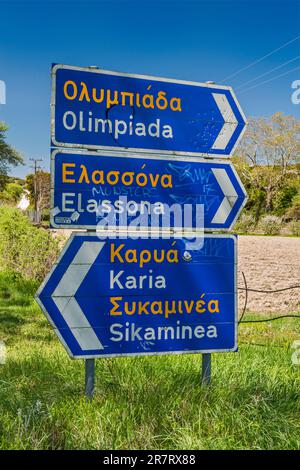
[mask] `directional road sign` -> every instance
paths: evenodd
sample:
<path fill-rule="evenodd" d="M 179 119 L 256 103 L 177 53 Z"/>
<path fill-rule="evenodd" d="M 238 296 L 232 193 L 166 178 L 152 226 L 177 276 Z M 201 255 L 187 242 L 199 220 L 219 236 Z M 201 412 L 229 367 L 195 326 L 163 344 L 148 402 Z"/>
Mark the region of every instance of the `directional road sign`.
<path fill-rule="evenodd" d="M 148 217 L 140 217 L 140 227 L 160 227 L 168 225 L 172 228 L 223 230 L 231 228 L 246 202 L 247 195 L 232 163 L 224 160 L 208 160 L 192 157 L 188 160 L 172 160 L 173 157 L 158 157 L 153 158 L 144 156 L 142 160 L 132 153 L 125 157 L 117 152 L 110 154 L 106 153 L 65 151 L 55 150 L 52 155 L 52 198 L 51 225 L 56 228 L 83 228 L 94 229 L 101 224 L 113 210 L 115 218 L 109 225 L 128 226 L 141 214 L 150 213 L 149 202 L 157 217 L 157 225 Z M 169 221 L 164 216 L 168 210 L 164 205 L 174 209 L 180 207 L 182 215 Z M 127 212 L 127 218 L 124 219 L 124 212 Z M 191 217 L 183 216 L 189 212 Z"/>
<path fill-rule="evenodd" d="M 97 149 L 132 150 L 143 152 L 171 154 L 226 157 L 232 154 L 245 129 L 246 119 L 231 87 L 148 76 L 126 74 L 97 69 L 62 65 L 54 65 L 52 69 L 51 132 L 52 146 Z"/>
<path fill-rule="evenodd" d="M 77 358 L 89 358 L 107 356 L 177 353 L 235 351 L 237 346 L 236 237 L 231 235 L 205 235 L 205 239 L 196 239 L 193 246 L 187 239 L 158 239 L 118 240 L 100 239 L 94 234 L 73 234 L 56 263 L 37 293 L 37 301 L 52 324 L 59 338 L 71 356 Z"/>

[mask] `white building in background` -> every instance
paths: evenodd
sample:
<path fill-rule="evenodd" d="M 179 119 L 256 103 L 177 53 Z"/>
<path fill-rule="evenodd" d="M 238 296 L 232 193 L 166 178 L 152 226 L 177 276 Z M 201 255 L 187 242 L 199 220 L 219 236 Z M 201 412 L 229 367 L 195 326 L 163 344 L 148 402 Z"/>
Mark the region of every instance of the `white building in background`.
<path fill-rule="evenodd" d="M 29 197 L 29 192 L 28 190 L 24 190 L 24 192 L 17 206 L 17 208 L 18 208 L 24 211 L 28 208 L 30 204 Z"/>

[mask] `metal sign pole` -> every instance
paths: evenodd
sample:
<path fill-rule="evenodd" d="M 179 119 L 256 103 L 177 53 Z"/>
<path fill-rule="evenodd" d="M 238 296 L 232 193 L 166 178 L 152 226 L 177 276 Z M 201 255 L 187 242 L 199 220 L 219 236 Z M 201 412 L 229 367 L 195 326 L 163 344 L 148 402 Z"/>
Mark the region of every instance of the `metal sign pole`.
<path fill-rule="evenodd" d="M 93 400 L 95 381 L 95 359 L 85 359 L 85 393 L 87 400 Z"/>
<path fill-rule="evenodd" d="M 90 401 L 92 400 L 94 395 L 95 379 L 95 359 L 85 359 L 85 395 L 87 400 Z M 92 230 L 87 229 L 87 233 L 93 233 L 93 230 Z"/>
<path fill-rule="evenodd" d="M 204 353 L 206 354 L 202 354 L 202 368 L 201 385 L 203 386 L 210 385 L 211 383 L 211 354 L 209 353 Z"/>

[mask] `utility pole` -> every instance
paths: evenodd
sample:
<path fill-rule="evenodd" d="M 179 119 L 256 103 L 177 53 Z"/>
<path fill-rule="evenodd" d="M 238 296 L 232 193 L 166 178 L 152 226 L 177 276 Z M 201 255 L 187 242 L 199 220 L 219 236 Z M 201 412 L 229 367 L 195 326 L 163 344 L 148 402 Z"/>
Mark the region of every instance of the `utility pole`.
<path fill-rule="evenodd" d="M 37 180 L 37 176 L 36 178 L 37 172 L 40 168 L 41 170 L 41 166 L 37 164 L 43 160 L 44 159 L 30 158 L 30 161 L 33 161 L 33 165 L 29 166 L 34 169 L 34 222 L 37 223 L 39 222 L 38 219 L 37 195 L 38 195 Z"/>

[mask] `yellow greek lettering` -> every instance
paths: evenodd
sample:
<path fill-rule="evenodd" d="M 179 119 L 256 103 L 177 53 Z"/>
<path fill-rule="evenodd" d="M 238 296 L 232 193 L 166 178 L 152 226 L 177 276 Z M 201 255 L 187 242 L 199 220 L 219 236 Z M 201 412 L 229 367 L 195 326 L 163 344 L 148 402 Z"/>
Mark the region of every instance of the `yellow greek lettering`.
<path fill-rule="evenodd" d="M 178 263 L 178 251 L 176 250 L 170 249 L 169 251 L 168 249 L 167 256 L 167 261 L 170 263 Z"/>
<path fill-rule="evenodd" d="M 107 175 L 107 182 L 112 185 L 116 185 L 117 184 L 119 180 L 119 176 L 120 172 L 118 171 L 110 171 Z"/>
<path fill-rule="evenodd" d="M 83 101 L 84 97 L 86 101 L 90 102 L 90 98 L 88 93 L 87 86 L 84 82 L 81 82 L 82 89 L 79 97 L 79 101 Z"/>
<path fill-rule="evenodd" d="M 120 251 L 124 248 L 124 244 L 119 245 L 116 249 L 114 243 L 111 244 L 110 256 L 110 260 L 113 264 L 115 262 L 115 258 L 116 258 L 122 263 L 124 263 L 124 261 L 120 254 Z"/>
<path fill-rule="evenodd" d="M 171 188 L 173 187 L 172 182 L 172 175 L 167 174 L 163 174 L 161 178 L 161 183 L 162 187 L 167 188 L 167 187 Z"/>
<path fill-rule="evenodd" d="M 139 186 L 143 186 L 142 187 L 147 185 L 148 179 L 146 174 L 144 173 L 138 173 L 136 177 L 136 182 Z M 143 179 L 143 182 L 140 180 Z"/>
<path fill-rule="evenodd" d="M 92 97 L 93 101 L 97 103 L 101 103 L 103 101 L 104 97 L 104 89 L 100 89 L 100 95 L 101 96 L 97 97 L 97 92 L 96 88 L 93 88 L 92 91 Z"/>
<path fill-rule="evenodd" d="M 132 172 L 126 172 L 121 176 L 121 180 L 124 185 L 128 186 L 132 184 L 134 179 L 134 173 Z M 127 177 L 129 177 L 129 180 L 127 180 Z"/>
<path fill-rule="evenodd" d="M 87 184 L 91 183 L 90 182 L 88 175 L 87 170 L 85 166 L 85 165 L 81 164 L 83 165 L 80 165 L 80 167 L 82 171 L 78 181 L 78 183 L 82 183 L 82 182 L 84 179 L 86 184 Z"/>
<path fill-rule="evenodd" d="M 152 95 L 147 94 L 143 96 L 142 101 L 143 106 L 147 109 L 151 108 L 154 109 L 154 99 L 153 95 Z"/>
<path fill-rule="evenodd" d="M 65 82 L 64 85 L 63 89 L 65 98 L 66 98 L 69 100 L 74 100 L 77 96 L 77 86 L 75 82 L 70 80 L 69 80 Z M 68 87 L 71 85 L 73 88 L 73 94 L 69 94 L 68 89 Z"/>
<path fill-rule="evenodd" d="M 162 302 L 160 301 L 155 301 L 151 303 L 151 313 L 156 314 L 161 314 L 163 313 L 162 306 Z"/>
<path fill-rule="evenodd" d="M 133 100 L 134 94 L 131 92 L 121 92 L 121 96 L 122 100 L 121 99 L 122 106 L 126 106 L 126 97 L 129 97 L 129 105 L 132 106 L 134 105 Z"/>
<path fill-rule="evenodd" d="M 210 300 L 208 303 L 208 311 L 211 313 L 219 313 L 219 301 L 217 300 Z M 214 305 L 214 307 L 211 306 Z"/>
<path fill-rule="evenodd" d="M 107 91 L 107 95 L 106 100 L 107 108 L 110 108 L 111 106 L 119 104 L 118 101 L 118 91 L 114 91 L 113 94 L 113 99 L 111 99 L 111 91 L 109 88 Z"/>
<path fill-rule="evenodd" d="M 150 303 L 151 302 L 148 301 L 144 302 L 139 302 L 138 313 L 139 315 L 143 313 L 148 314 L 149 314 L 149 310 L 148 312 L 147 308 Z"/>
<path fill-rule="evenodd" d="M 158 182 L 159 176 L 159 174 L 156 174 L 154 178 L 154 175 L 150 173 L 149 176 L 149 177 L 152 187 L 156 187 Z"/>
<path fill-rule="evenodd" d="M 133 300 L 131 308 L 132 307 L 130 310 L 129 307 L 128 302 L 125 302 L 124 306 L 124 310 L 127 315 L 131 315 L 135 314 L 136 310 L 136 302 L 134 301 Z"/>
<path fill-rule="evenodd" d="M 91 175 L 92 181 L 95 184 L 104 184 L 103 171 L 98 170 L 94 170 Z"/>
<path fill-rule="evenodd" d="M 161 91 L 159 93 L 158 91 L 158 96 L 156 100 L 156 105 L 158 109 L 163 110 L 167 108 L 168 104 L 167 98 L 165 97 L 166 93 Z M 161 104 L 161 101 L 163 101 L 163 104 Z"/>
<path fill-rule="evenodd" d="M 62 179 L 63 183 L 75 183 L 75 179 L 66 177 L 69 175 L 72 176 L 74 175 L 74 171 L 72 170 L 68 170 L 69 167 L 73 168 L 75 167 L 75 163 L 63 163 L 62 166 Z"/>
<path fill-rule="evenodd" d="M 110 300 L 113 305 L 113 306 L 110 310 L 110 315 L 122 315 L 122 311 L 117 311 L 118 306 L 119 308 L 119 303 L 116 301 L 121 301 L 122 299 L 122 297 L 110 297 Z"/>
<path fill-rule="evenodd" d="M 142 250 L 140 254 L 140 261 L 139 266 L 142 267 L 143 267 L 144 264 L 149 262 L 151 259 L 151 254 L 149 250 Z"/>
<path fill-rule="evenodd" d="M 181 99 L 179 98 L 172 98 L 170 101 L 170 108 L 174 111 L 182 111 L 181 104 Z M 176 103 L 176 107 L 172 104 L 175 103 Z"/>

